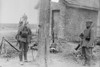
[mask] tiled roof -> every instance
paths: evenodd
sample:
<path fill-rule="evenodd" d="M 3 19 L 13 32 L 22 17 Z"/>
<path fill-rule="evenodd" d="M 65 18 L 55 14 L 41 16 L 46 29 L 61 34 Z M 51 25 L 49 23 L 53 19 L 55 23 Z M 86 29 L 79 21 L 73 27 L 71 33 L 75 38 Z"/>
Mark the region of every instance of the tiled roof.
<path fill-rule="evenodd" d="M 64 0 L 67 2 L 71 4 L 80 5 L 78 6 L 82 6 L 85 7 L 83 6 L 88 7 L 99 8 L 99 0 Z"/>

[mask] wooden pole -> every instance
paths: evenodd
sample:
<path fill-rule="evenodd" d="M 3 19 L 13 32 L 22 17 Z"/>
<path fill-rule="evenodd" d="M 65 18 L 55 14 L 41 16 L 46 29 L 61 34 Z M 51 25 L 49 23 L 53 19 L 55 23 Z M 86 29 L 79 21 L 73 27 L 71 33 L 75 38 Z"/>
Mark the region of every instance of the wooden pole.
<path fill-rule="evenodd" d="M 97 37 L 100 37 L 100 0 L 99 1 L 99 6 L 98 17 L 97 26 L 98 24 L 97 29 Z M 100 60 L 98 63 L 99 66 L 97 67 L 100 67 Z"/>
<path fill-rule="evenodd" d="M 49 44 L 48 42 L 49 38 L 48 40 L 49 36 L 48 38 L 49 34 L 49 30 L 50 20 L 50 0 L 41 0 L 40 5 L 40 12 L 39 16 L 40 14 L 39 19 L 39 26 L 40 24 L 39 32 L 39 56 L 42 56 L 43 55 L 45 63 L 45 67 L 48 67 L 47 64 L 48 55 L 47 57 L 48 54 L 46 53 L 48 53 L 47 48 Z"/>
<path fill-rule="evenodd" d="M 97 37 L 100 37 L 100 0 L 99 1 L 99 8 L 98 15 L 97 26 Z"/>
<path fill-rule="evenodd" d="M 2 53 L 2 49 L 4 38 L 3 36 L 2 39 L 0 47 L 0 55 Z"/>

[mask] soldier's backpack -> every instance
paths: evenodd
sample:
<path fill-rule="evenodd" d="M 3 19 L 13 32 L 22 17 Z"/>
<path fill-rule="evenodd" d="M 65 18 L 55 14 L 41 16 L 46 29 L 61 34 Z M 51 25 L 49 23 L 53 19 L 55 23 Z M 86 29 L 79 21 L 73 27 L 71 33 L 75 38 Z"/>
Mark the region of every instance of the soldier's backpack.
<path fill-rule="evenodd" d="M 22 38 L 27 38 L 29 33 L 28 29 L 25 25 L 20 33 L 20 34 Z"/>

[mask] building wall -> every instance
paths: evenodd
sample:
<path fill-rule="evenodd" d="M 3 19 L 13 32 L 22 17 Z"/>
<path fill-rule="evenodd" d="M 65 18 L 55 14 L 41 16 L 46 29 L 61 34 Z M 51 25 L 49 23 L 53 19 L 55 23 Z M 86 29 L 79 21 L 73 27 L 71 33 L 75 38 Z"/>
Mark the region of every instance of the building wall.
<path fill-rule="evenodd" d="M 97 21 L 97 18 L 98 12 L 96 11 L 84 9 L 82 9 L 70 7 L 61 6 L 60 9 L 60 23 L 59 28 L 62 28 L 58 31 L 63 31 L 58 33 L 61 34 L 57 37 L 59 38 L 59 37 L 64 39 L 75 40 L 79 40 L 79 37 L 78 37 L 80 33 L 82 33 L 85 28 L 85 22 L 88 20 L 92 20 L 93 21 L 95 26 L 94 25 L 94 29 L 95 29 Z"/>
<path fill-rule="evenodd" d="M 74 8 L 66 7 L 66 14 L 65 19 L 66 19 L 64 23 L 65 26 L 64 31 L 65 31 L 64 34 L 65 37 L 69 37 L 70 36 L 73 40 L 75 38 L 76 39 L 78 35 L 82 32 L 83 32 L 83 31 L 85 28 L 85 23 L 87 20 L 91 20 L 95 23 L 97 23 L 97 12 L 95 11 L 88 10 L 82 9 L 78 9 Z"/>

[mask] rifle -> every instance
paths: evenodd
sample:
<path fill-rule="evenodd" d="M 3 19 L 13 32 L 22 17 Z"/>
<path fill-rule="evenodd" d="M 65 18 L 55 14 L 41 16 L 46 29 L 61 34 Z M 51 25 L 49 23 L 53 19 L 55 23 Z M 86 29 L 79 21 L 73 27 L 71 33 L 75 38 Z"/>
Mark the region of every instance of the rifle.
<path fill-rule="evenodd" d="M 78 46 L 74 49 L 77 50 L 81 47 L 82 43 L 82 42 L 85 38 L 84 39 L 84 34 L 81 33 L 80 37 L 82 40 L 80 44 L 78 44 Z M 93 23 L 89 29 L 91 29 L 92 28 L 94 24 Z"/>
<path fill-rule="evenodd" d="M 82 44 L 82 40 L 84 36 L 84 34 L 82 32 L 79 37 L 81 38 L 81 41 L 75 49 L 76 50 L 78 50 Z"/>
<path fill-rule="evenodd" d="M 77 50 L 78 50 L 80 46 L 80 44 L 78 44 L 78 46 L 74 49 Z"/>
<path fill-rule="evenodd" d="M 12 45 L 9 41 L 4 38 L 5 41 L 12 47 L 18 52 L 20 52 L 20 50 L 19 50 Z"/>

